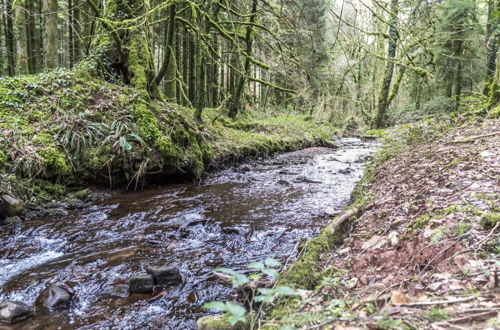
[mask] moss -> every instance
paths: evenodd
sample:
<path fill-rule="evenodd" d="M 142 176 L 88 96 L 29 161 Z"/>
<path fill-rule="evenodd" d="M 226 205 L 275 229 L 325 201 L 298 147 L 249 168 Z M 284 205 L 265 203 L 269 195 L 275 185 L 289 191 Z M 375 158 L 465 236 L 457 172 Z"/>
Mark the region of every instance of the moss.
<path fill-rule="evenodd" d="M 134 37 L 130 44 L 128 56 L 128 68 L 133 75 L 131 81 L 132 84 L 137 90 L 144 99 L 150 101 L 148 89 L 148 76 L 149 74 L 144 64 L 149 63 L 148 58 L 149 54 L 148 43 L 144 40 L 148 40 L 144 37 L 141 41 L 139 36 L 134 36 Z"/>
<path fill-rule="evenodd" d="M 494 118 L 495 119 L 500 117 L 500 105 L 499 105 L 495 107 L 488 113 L 488 117 L 490 118 Z"/>
<path fill-rule="evenodd" d="M 52 135 L 46 132 L 42 132 L 38 134 L 32 139 L 32 143 L 35 145 L 45 146 L 50 145 L 54 143 L 54 140 Z"/>
<path fill-rule="evenodd" d="M 424 229 L 430 221 L 431 220 L 431 216 L 429 215 L 423 215 L 414 219 L 408 226 L 408 228 L 410 231 L 418 229 Z"/>
<path fill-rule="evenodd" d="M 313 289 L 321 282 L 323 278 L 331 276 L 335 269 L 329 268 L 321 270 L 318 264 L 321 254 L 342 243 L 350 228 L 352 222 L 358 215 L 354 215 L 335 230 L 332 232 L 329 226 L 323 229 L 319 236 L 306 242 L 303 255 L 297 259 L 297 260 L 287 272 L 280 281 L 284 285 L 309 289 Z M 359 198 L 346 212 L 350 209 L 361 209 L 368 204 L 369 198 Z"/>
<path fill-rule="evenodd" d="M 425 313 L 425 317 L 433 321 L 438 322 L 443 321 L 449 318 L 449 316 L 447 312 L 441 308 L 433 307 Z"/>
<path fill-rule="evenodd" d="M 0 168 L 3 168 L 7 163 L 8 159 L 6 153 L 4 151 L 0 150 Z"/>
<path fill-rule="evenodd" d="M 443 240 L 448 234 L 448 232 L 445 228 L 441 227 L 439 227 L 432 231 L 430 238 L 431 245 L 432 244 L 436 244 Z"/>
<path fill-rule="evenodd" d="M 83 189 L 78 191 L 77 191 L 71 194 L 74 198 L 82 200 L 86 199 L 92 195 L 92 192 L 88 189 Z"/>
<path fill-rule="evenodd" d="M 466 222 L 459 222 L 455 227 L 455 235 L 458 237 L 460 237 L 466 234 L 472 227 L 472 226 L 470 223 Z"/>
<path fill-rule="evenodd" d="M 484 248 L 485 251 L 488 252 L 496 254 L 498 256 L 500 256 L 500 238 L 492 238 L 485 243 Z"/>
<path fill-rule="evenodd" d="M 475 198 L 487 201 L 495 201 L 499 199 L 500 197 L 500 195 L 496 194 L 484 193 L 477 193 L 472 196 L 475 197 Z"/>
<path fill-rule="evenodd" d="M 42 149 L 38 152 L 42 158 L 44 164 L 49 171 L 53 172 L 53 175 L 66 175 L 71 173 L 71 168 L 66 159 L 65 154 L 53 146 L 49 146 Z"/>
<path fill-rule="evenodd" d="M 480 221 L 480 225 L 481 224 L 483 228 L 488 229 L 492 228 L 497 225 L 500 221 L 500 213 L 496 212 L 490 212 L 492 213 L 487 213 L 483 215 Z"/>

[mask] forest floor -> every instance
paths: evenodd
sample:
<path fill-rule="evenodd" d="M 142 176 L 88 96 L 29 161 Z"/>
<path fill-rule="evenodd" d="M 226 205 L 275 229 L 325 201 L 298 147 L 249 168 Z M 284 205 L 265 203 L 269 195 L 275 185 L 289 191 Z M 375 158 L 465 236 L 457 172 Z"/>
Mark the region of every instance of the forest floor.
<path fill-rule="evenodd" d="M 286 326 L 308 329 L 402 329 L 428 328 L 433 329 L 500 328 L 500 229 L 500 119 L 476 119 L 428 121 L 391 130 L 383 139 L 384 144 L 367 169 L 364 178 L 357 188 L 353 205 L 333 221 L 319 237 L 306 243 L 296 263 L 284 273 L 284 282 L 299 288 L 302 299 L 287 300 L 274 308 L 265 327 L 280 328 Z"/>

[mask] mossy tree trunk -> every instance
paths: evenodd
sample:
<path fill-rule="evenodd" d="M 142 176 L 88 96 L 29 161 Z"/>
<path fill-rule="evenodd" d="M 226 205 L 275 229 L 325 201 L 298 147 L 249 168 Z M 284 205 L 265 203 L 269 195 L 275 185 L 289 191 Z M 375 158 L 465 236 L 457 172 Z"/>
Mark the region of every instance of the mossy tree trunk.
<path fill-rule="evenodd" d="M 136 88 L 145 99 L 161 99 L 156 80 L 149 23 L 150 0 L 108 0 L 104 12 L 99 8 L 94 0 L 87 0 L 101 24 L 95 40 L 95 45 L 103 54 L 100 65 L 108 74 Z"/>
<path fill-rule="evenodd" d="M 252 7 L 249 22 L 246 29 L 245 41 L 246 45 L 246 55 L 243 73 L 243 75 L 239 77 L 239 80 L 237 84 L 231 101 L 232 103 L 229 110 L 229 116 L 234 119 L 240 111 L 242 107 L 242 103 L 244 87 L 247 79 L 250 73 L 251 65 L 250 57 L 252 56 L 253 38 L 253 34 L 254 24 L 256 20 L 257 12 L 258 0 L 252 0 Z"/>
<path fill-rule="evenodd" d="M 375 121 L 375 128 L 380 128 L 383 126 L 388 106 L 389 93 L 394 71 L 394 60 L 396 56 L 398 33 L 396 29 L 398 12 L 398 0 L 391 0 L 391 4 L 390 9 L 391 13 L 391 17 L 389 29 L 389 41 L 385 69 L 377 106 L 377 113 Z"/>
<path fill-rule="evenodd" d="M 162 64 L 156 77 L 156 84 L 159 84 L 165 76 L 165 94 L 168 100 L 172 102 L 175 102 L 177 98 L 177 93 L 176 78 L 177 70 L 175 50 L 176 48 L 176 25 L 175 21 L 176 17 L 176 4 L 169 7 L 169 18 L 168 22 L 165 26 L 165 35 L 164 56 Z"/>
<path fill-rule="evenodd" d="M 488 0 L 488 12 L 486 30 L 486 44 L 487 60 L 486 85 L 484 91 L 485 96 L 489 93 L 491 84 L 495 73 L 497 53 L 499 48 L 499 34 L 500 16 L 499 12 L 500 6 L 500 1 L 496 0 Z"/>
<path fill-rule="evenodd" d="M 490 102 L 490 107 L 492 107 L 500 103 L 500 49 L 497 54 L 496 65 L 495 71 L 494 74 L 491 85 L 490 93 L 490 97 L 489 104 Z"/>

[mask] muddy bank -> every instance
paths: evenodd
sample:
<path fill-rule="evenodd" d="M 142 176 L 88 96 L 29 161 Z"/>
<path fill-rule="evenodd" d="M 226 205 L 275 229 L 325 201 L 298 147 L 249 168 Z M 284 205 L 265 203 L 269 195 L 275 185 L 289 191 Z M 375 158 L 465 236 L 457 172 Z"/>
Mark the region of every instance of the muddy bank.
<path fill-rule="evenodd" d="M 194 328 L 196 319 L 208 313 L 200 307 L 207 301 L 235 299 L 234 291 L 217 281 L 212 275 L 212 269 L 222 266 L 244 271 L 249 262 L 262 260 L 272 256 L 283 261 L 294 258 L 298 241 L 315 236 L 329 218 L 347 206 L 352 189 L 361 176 L 364 160 L 373 152 L 374 144 L 355 139 L 343 139 L 338 149 L 322 148 L 311 148 L 270 158 L 257 160 L 210 174 L 202 184 L 176 184 L 141 192 L 118 193 L 109 198 L 69 213 L 58 220 L 51 218 L 38 218 L 18 226 L 0 229 L 0 300 L 20 301 L 36 308 L 36 315 L 16 325 L 20 328 L 46 328 L 54 323 L 69 328 L 126 327 Z M 158 265 L 176 266 L 181 272 L 183 283 L 169 288 L 161 295 L 152 300 L 153 295 L 129 294 L 127 282 L 130 277 L 145 273 L 147 266 Z M 51 281 L 65 282 L 74 292 L 74 298 L 65 310 L 47 311 L 38 298 Z"/>
<path fill-rule="evenodd" d="M 498 326 L 499 294 L 499 265 L 500 187 L 498 177 L 500 170 L 500 153 L 498 147 L 500 135 L 500 121 L 475 119 L 467 121 L 451 120 L 430 121 L 395 130 L 386 137 L 386 142 L 367 169 L 363 179 L 356 189 L 356 201 L 345 213 L 347 217 L 339 216 L 335 221 L 343 221 L 344 231 L 329 232 L 328 226 L 320 236 L 305 245 L 304 256 L 289 270 L 288 279 L 297 288 L 302 288 L 302 303 L 285 302 L 269 314 L 267 328 L 278 328 L 285 325 L 296 327 L 313 325 L 317 328 L 345 327 L 378 328 L 493 328 Z M 321 274 L 312 281 L 304 276 L 296 276 L 297 272 Z"/>

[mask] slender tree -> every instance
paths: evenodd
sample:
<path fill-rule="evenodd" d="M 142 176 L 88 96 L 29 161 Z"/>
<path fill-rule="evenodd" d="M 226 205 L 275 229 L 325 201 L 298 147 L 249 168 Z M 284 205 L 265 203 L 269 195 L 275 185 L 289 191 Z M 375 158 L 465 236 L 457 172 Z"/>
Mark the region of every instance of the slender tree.
<path fill-rule="evenodd" d="M 11 76 L 15 75 L 16 71 L 15 41 L 14 28 L 13 15 L 12 0 L 4 0 L 4 8 L 3 12 L 5 25 L 4 31 L 5 39 L 6 50 L 7 60 L 7 74 Z"/>
<path fill-rule="evenodd" d="M 250 74 L 251 64 L 251 59 L 253 47 L 253 32 L 255 21 L 256 23 L 257 15 L 258 0 L 252 0 L 252 6 L 249 20 L 249 24 L 247 25 L 245 37 L 246 50 L 245 53 L 245 62 L 243 71 L 243 75 L 240 76 L 233 95 L 232 98 L 232 102 L 231 106 L 229 110 L 229 115 L 231 118 L 235 118 L 242 107 L 242 100 L 244 92 L 244 88 L 247 78 Z"/>
<path fill-rule="evenodd" d="M 388 34 L 388 39 L 387 56 L 384 73 L 379 95 L 377 109 L 377 113 L 375 121 L 375 128 L 381 128 L 384 124 L 384 122 L 388 105 L 388 100 L 394 69 L 394 60 L 396 56 L 398 33 L 397 29 L 398 17 L 398 12 L 399 8 L 398 4 L 398 0 L 391 0 L 390 11 L 391 16 Z"/>
<path fill-rule="evenodd" d="M 25 7 L 25 2 L 22 0 L 18 0 L 15 4 L 16 23 L 17 31 L 17 36 L 16 40 L 17 44 L 17 72 L 20 74 L 27 74 L 29 71 L 29 62 L 28 39 L 28 27 L 27 11 Z"/>
<path fill-rule="evenodd" d="M 44 59 L 44 65 L 46 69 L 52 69 L 57 68 L 58 64 L 58 0 L 43 0 L 43 5 L 42 10 L 44 17 L 44 35 L 43 39 Z"/>

